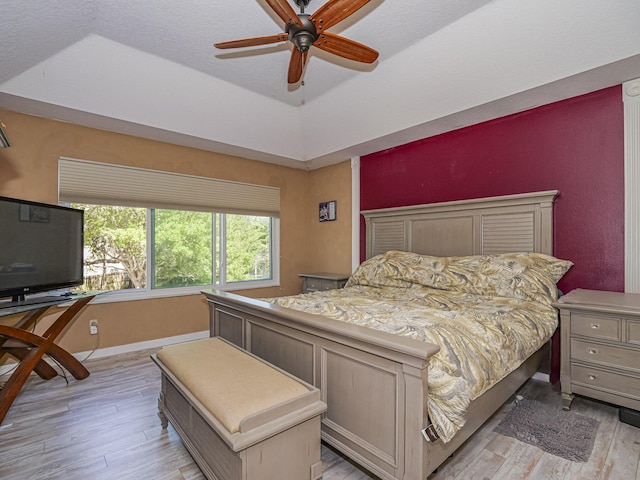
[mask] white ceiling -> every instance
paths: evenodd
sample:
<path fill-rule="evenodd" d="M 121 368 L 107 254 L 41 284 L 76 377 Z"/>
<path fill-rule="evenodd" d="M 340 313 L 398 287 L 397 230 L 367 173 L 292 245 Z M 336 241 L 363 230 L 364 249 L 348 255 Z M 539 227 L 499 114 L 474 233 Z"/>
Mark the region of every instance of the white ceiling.
<path fill-rule="evenodd" d="M 360 65 L 312 48 L 303 84 L 288 87 L 286 79 L 291 43 L 232 50 L 217 50 L 211 45 L 215 42 L 282 33 L 284 25 L 263 0 L 210 0 L 135 2 L 128 0 L 51 0 L 35 3 L 18 0 L 0 0 L 0 107 L 129 134 L 301 168 L 315 168 L 612 85 L 640 76 L 640 4 L 638 0 L 375 0 L 330 30 L 380 51 L 380 58 L 372 65 Z M 307 14 L 322 6 L 324 0 L 311 0 Z"/>

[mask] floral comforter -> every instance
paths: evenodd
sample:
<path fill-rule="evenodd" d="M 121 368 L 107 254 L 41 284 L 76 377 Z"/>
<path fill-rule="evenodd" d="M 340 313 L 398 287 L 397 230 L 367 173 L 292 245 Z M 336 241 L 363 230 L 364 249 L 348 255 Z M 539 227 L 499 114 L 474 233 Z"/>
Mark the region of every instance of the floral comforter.
<path fill-rule="evenodd" d="M 550 305 L 557 297 L 556 283 L 571 266 L 571 262 L 540 254 L 508 254 L 504 255 L 442 258 L 392 251 L 365 261 L 354 273 L 344 289 L 268 299 L 278 305 L 436 344 L 441 350 L 430 359 L 428 377 L 428 402 L 429 416 L 441 439 L 447 443 L 464 424 L 469 403 L 506 376 L 550 339 L 557 326 L 557 311 Z"/>

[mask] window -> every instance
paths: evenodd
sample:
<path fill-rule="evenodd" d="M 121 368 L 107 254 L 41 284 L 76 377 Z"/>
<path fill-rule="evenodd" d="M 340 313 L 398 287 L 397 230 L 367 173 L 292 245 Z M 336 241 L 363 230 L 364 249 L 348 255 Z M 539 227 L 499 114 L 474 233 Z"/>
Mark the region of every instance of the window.
<path fill-rule="evenodd" d="M 71 204 L 71 207 L 85 210 L 84 241 L 84 275 L 85 279 L 84 290 L 108 290 L 145 289 L 147 274 L 146 260 L 147 256 L 146 237 L 146 210 L 141 208 L 95 205 Z"/>
<path fill-rule="evenodd" d="M 213 285 L 215 276 L 213 259 L 215 258 L 214 246 L 218 243 L 213 241 L 215 228 L 214 215 L 208 213 L 168 210 L 151 210 L 151 263 L 150 267 L 152 288 L 167 288 L 197 285 Z"/>
<path fill-rule="evenodd" d="M 224 245 L 224 259 L 220 263 L 225 265 L 225 283 L 265 280 L 271 278 L 272 253 L 271 244 L 271 223 L 268 217 L 251 216 L 229 214 L 221 216 L 225 226 L 222 230 L 226 233 Z"/>
<path fill-rule="evenodd" d="M 240 284 L 250 288 L 250 282 L 273 283 L 274 273 L 272 268 L 274 227 L 275 219 L 263 216 L 245 215 L 98 205 L 73 204 L 70 206 L 85 210 L 85 290 L 152 290 L 188 287 L 222 287 Z"/>
<path fill-rule="evenodd" d="M 203 288 L 254 288 L 277 285 L 279 281 L 279 188 L 269 187 L 71 159 L 59 159 L 60 200 L 85 210 L 85 289 L 131 291 L 161 296 L 192 291 L 198 292 Z"/>

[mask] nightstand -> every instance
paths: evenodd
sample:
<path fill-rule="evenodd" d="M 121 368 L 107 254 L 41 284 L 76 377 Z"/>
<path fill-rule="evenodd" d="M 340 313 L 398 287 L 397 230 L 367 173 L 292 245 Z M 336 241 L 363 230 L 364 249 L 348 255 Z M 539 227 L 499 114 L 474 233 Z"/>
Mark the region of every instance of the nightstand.
<path fill-rule="evenodd" d="M 636 294 L 577 289 L 558 299 L 554 306 L 560 310 L 561 332 L 561 372 L 560 376 L 563 405 L 564 410 L 569 410 L 575 393 L 581 395 L 640 411 L 640 295 Z"/>
<path fill-rule="evenodd" d="M 303 293 L 307 293 L 317 291 L 325 291 L 344 287 L 350 275 L 348 274 L 339 274 L 323 272 L 318 273 L 300 274 L 298 275 L 303 278 Z"/>

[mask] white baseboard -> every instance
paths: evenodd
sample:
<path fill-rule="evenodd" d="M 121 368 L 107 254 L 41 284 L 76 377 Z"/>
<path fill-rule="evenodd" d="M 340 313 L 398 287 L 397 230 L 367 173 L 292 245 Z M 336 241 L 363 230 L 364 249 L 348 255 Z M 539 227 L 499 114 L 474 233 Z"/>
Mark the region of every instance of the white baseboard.
<path fill-rule="evenodd" d="M 209 330 L 198 332 L 140 342 L 111 347 L 100 348 L 95 350 L 89 358 L 100 358 L 147 349 L 158 348 L 169 345 L 189 341 L 201 339 L 209 337 Z M 72 354 L 77 358 L 80 359 L 86 358 L 92 351 L 85 351 Z"/>
<path fill-rule="evenodd" d="M 209 337 L 209 330 L 198 332 L 140 342 L 111 347 L 98 348 L 92 354 L 90 350 L 76 353 L 72 355 L 80 360 L 86 359 L 89 354 L 92 359 L 105 357 L 142 350 L 156 348 L 160 348 L 164 346 L 189 341 L 201 339 Z M 12 370 L 16 367 L 17 363 L 8 363 L 0 366 L 0 376 Z"/>

